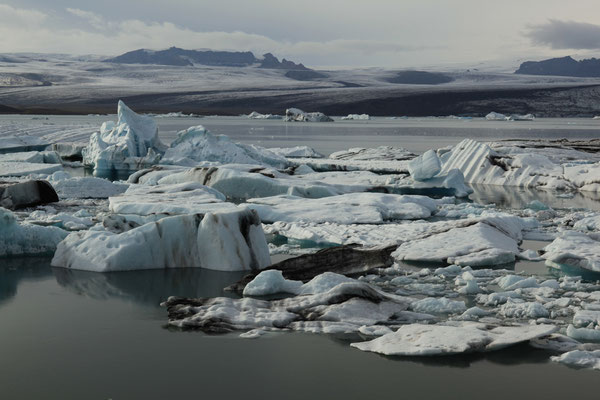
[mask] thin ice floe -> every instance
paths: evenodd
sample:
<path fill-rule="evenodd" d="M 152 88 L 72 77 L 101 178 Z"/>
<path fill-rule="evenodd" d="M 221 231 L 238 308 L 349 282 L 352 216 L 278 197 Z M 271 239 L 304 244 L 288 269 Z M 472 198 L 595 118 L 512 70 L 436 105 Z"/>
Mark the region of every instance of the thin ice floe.
<path fill-rule="evenodd" d="M 195 267 L 226 271 L 261 269 L 270 264 L 270 257 L 260 222 L 256 214 L 248 210 L 241 210 L 236 212 L 186 215 L 165 218 L 155 222 L 151 222 L 123 233 L 118 234 L 108 231 L 88 231 L 71 233 L 59 245 L 52 261 L 53 266 L 100 272 L 151 269 Z"/>
<path fill-rule="evenodd" d="M 322 199 L 307 199 L 295 196 L 284 195 L 273 197 L 249 199 L 247 207 L 257 211 L 263 222 L 270 223 L 280 221 L 284 222 L 307 221 L 318 223 L 331 222 L 341 224 L 372 223 L 381 223 L 387 220 L 414 219 L 421 219 L 430 217 L 437 208 L 436 202 L 429 197 L 421 196 L 407 196 L 377 193 L 353 193 L 343 195 L 327 197 Z"/>
<path fill-rule="evenodd" d="M 566 265 L 583 268 L 593 271 L 600 272 L 600 245 L 597 234 L 589 234 L 573 231 L 568 231 L 563 233 L 550 244 L 544 248 L 545 252 L 542 256 L 546 260 L 546 264 L 550 266 L 555 266 Z"/>
<path fill-rule="evenodd" d="M 151 186 L 145 185 L 131 185 L 123 194 L 109 198 L 109 210 L 117 214 L 131 214 L 145 216 L 154 214 L 175 215 L 191 214 L 224 211 L 232 211 L 237 208 L 234 204 L 226 202 L 225 196 L 216 190 L 195 182 L 187 182 L 179 184 Z"/>
<path fill-rule="evenodd" d="M 390 333 L 367 342 L 352 343 L 351 346 L 364 351 L 369 351 L 391 356 L 423 356 L 446 355 L 473 352 L 483 352 L 497 350 L 508 346 L 551 334 L 557 329 L 553 325 L 526 325 L 506 327 L 502 326 L 489 326 L 481 323 L 465 322 L 451 325 L 429 325 L 413 324 L 400 327 L 396 332 Z"/>
<path fill-rule="evenodd" d="M 0 154 L 5 153 L 39 151 L 46 149 L 50 144 L 49 142 L 39 137 L 35 136 L 23 135 L 17 136 L 8 136 L 0 137 Z"/>
<path fill-rule="evenodd" d="M 369 115 L 367 114 L 348 114 L 348 115 L 341 118 L 341 120 L 369 120 L 371 119 Z"/>

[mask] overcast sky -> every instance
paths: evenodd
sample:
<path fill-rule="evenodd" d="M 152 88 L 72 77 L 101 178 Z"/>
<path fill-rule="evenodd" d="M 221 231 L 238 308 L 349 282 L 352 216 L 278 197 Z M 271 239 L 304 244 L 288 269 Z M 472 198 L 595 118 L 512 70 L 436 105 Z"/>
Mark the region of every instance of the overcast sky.
<path fill-rule="evenodd" d="M 505 0 L 501 2 L 482 0 L 375 0 L 365 1 L 343 0 L 180 0 L 158 1 L 126 0 L 0 0 L 0 52 L 33 52 L 114 55 L 140 48 L 160 49 L 175 46 L 192 49 L 251 50 L 258 55 L 268 52 L 313 66 L 366 66 L 401 67 L 475 65 L 482 62 L 503 64 L 570 54 L 581 57 L 600 54 L 600 0 Z"/>

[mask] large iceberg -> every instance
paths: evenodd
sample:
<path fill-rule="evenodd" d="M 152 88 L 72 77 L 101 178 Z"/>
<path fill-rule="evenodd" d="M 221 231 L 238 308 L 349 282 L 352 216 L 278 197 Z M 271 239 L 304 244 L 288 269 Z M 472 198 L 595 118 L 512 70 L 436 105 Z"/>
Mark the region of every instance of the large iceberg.
<path fill-rule="evenodd" d="M 288 161 L 283 157 L 259 146 L 232 142 L 226 135 L 213 135 L 203 127 L 198 125 L 179 132 L 177 138 L 173 141 L 161 160 L 161 164 L 169 164 L 191 166 L 196 166 L 200 162 L 217 162 L 223 164 L 246 164 L 270 166 L 283 169 L 289 165 Z"/>
<path fill-rule="evenodd" d="M 53 266 L 100 272 L 152 269 L 196 267 L 226 271 L 251 270 L 263 269 L 271 263 L 266 241 L 258 216 L 252 211 L 243 209 L 235 212 L 184 215 L 165 218 L 156 222 L 152 222 L 119 234 L 107 231 L 88 231 L 71 233 L 58 246 L 52 262 Z"/>
<path fill-rule="evenodd" d="M 289 122 L 295 121 L 298 122 L 332 122 L 333 119 L 320 112 L 305 112 L 297 108 L 290 108 L 286 110 L 284 121 Z"/>
<path fill-rule="evenodd" d="M 116 124 L 111 121 L 102 124 L 100 131 L 92 134 L 86 148 L 82 150 L 83 160 L 85 166 L 93 167 L 95 175 L 110 175 L 142 169 L 158 163 L 166 147 L 160 140 L 158 136 L 158 127 L 155 121 L 150 117 L 136 114 L 121 101 L 118 101 L 118 120 Z"/>
<path fill-rule="evenodd" d="M 4 208 L 0 207 L 0 257 L 12 256 L 35 255 L 48 255 L 53 253 L 59 243 L 67 236 L 68 232 L 56 227 L 46 227 L 20 223 L 12 212 Z"/>

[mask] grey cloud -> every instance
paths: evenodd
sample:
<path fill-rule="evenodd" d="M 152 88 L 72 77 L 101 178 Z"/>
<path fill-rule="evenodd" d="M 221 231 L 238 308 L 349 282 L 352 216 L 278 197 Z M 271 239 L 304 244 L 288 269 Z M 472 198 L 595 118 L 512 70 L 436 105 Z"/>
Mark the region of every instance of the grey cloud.
<path fill-rule="evenodd" d="M 525 35 L 531 39 L 535 44 L 547 46 L 553 49 L 600 49 L 600 25 L 570 21 L 550 20 L 547 23 L 530 27 L 528 32 Z"/>

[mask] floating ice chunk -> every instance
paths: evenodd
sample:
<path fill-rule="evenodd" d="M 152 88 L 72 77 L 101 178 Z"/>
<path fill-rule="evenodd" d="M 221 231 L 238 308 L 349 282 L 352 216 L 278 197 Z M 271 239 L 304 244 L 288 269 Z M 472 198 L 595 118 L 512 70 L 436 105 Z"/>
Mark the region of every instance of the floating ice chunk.
<path fill-rule="evenodd" d="M 597 370 L 600 370 L 600 350 L 590 351 L 575 350 L 559 355 L 561 356 L 552 356 L 551 360 L 555 362 L 564 364 L 572 367 L 581 368 L 589 368 Z"/>
<path fill-rule="evenodd" d="M 374 148 L 352 148 L 345 150 L 332 153 L 328 156 L 330 160 L 342 160 L 365 161 L 405 161 L 413 159 L 416 155 L 405 148 L 401 147 L 385 146 L 381 146 Z"/>
<path fill-rule="evenodd" d="M 158 221 L 149 223 L 120 234 L 107 231 L 91 231 L 72 233 L 59 245 L 52 261 L 53 266 L 101 272 L 148 269 L 195 267 L 228 271 L 261 269 L 271 264 L 266 242 L 258 216 L 250 210 L 240 210 L 235 212 L 198 215 L 188 215 L 165 218 Z"/>
<path fill-rule="evenodd" d="M 243 293 L 244 296 L 264 296 L 279 293 L 286 293 L 297 294 L 303 284 L 301 281 L 288 280 L 284 278 L 282 272 L 278 270 L 267 270 L 261 272 L 250 282 L 245 287 Z"/>
<path fill-rule="evenodd" d="M 213 135 L 203 127 L 198 125 L 179 132 L 177 138 L 172 142 L 170 147 L 165 153 L 161 161 L 162 164 L 168 164 L 190 166 L 194 166 L 201 162 L 217 162 L 223 164 L 245 164 L 271 166 L 278 168 L 284 168 L 289 165 L 288 161 L 283 157 L 259 146 L 247 144 L 234 143 L 226 135 Z"/>
<path fill-rule="evenodd" d="M 118 121 L 116 125 L 111 121 L 104 123 L 99 132 L 92 134 L 86 148 L 82 150 L 83 162 L 86 166 L 94 167 L 94 174 L 109 174 L 120 171 L 133 171 L 157 164 L 166 148 L 161 142 L 158 136 L 158 128 L 155 121 L 149 117 L 136 114 L 121 101 L 118 101 Z"/>
<path fill-rule="evenodd" d="M 510 291 L 508 292 L 496 292 L 488 294 L 481 294 L 477 295 L 476 300 L 479 303 L 488 306 L 495 306 L 506 303 L 510 299 L 518 299 L 522 296 L 520 294 L 514 291 Z"/>
<path fill-rule="evenodd" d="M 10 136 L 0 137 L 0 154 L 5 153 L 23 152 L 36 151 L 42 151 L 51 144 L 40 137 L 34 136 L 28 136 L 24 135 L 22 136 Z"/>
<path fill-rule="evenodd" d="M 506 275 L 499 279 L 498 284 L 501 288 L 510 291 L 520 288 L 524 288 L 537 287 L 539 286 L 536 279 L 532 277 L 527 278 L 522 276 L 516 275 Z"/>
<path fill-rule="evenodd" d="M 441 164 L 436 152 L 432 150 L 429 150 L 422 155 L 415 158 L 409 162 L 408 167 L 409 172 L 412 178 L 417 181 L 422 181 L 430 179 L 437 175 L 441 170 Z"/>
<path fill-rule="evenodd" d="M 392 331 L 389 327 L 380 325 L 377 325 L 369 326 L 364 325 L 359 328 L 359 332 L 364 335 L 369 336 L 382 336 L 386 334 L 391 333 Z"/>
<path fill-rule="evenodd" d="M 581 219 L 573 224 L 573 228 L 577 230 L 585 232 L 588 231 L 600 231 L 600 215 L 593 215 L 595 216 L 586 217 Z"/>
<path fill-rule="evenodd" d="M 564 352 L 575 350 L 582 346 L 581 343 L 567 336 L 557 333 L 555 333 L 548 336 L 538 338 L 531 340 L 529 344 L 533 347 L 537 348 L 551 351 Z"/>
<path fill-rule="evenodd" d="M 4 208 L 0 207 L 0 257 L 13 256 L 36 255 L 48 255 L 53 253 L 59 243 L 67 236 L 68 232 L 56 227 L 45 227 L 27 224 L 23 224 L 18 222 L 15 215 L 10 211 Z"/>
<path fill-rule="evenodd" d="M 290 108 L 286 109 L 284 121 L 289 122 L 295 121 L 298 122 L 333 122 L 333 119 L 320 112 L 305 112 L 297 108 Z"/>
<path fill-rule="evenodd" d="M 40 210 L 36 210 L 28 215 L 26 222 L 38 225 L 52 225 L 67 230 L 81 230 L 90 228 L 94 223 L 90 217 L 80 217 L 73 214 L 64 213 L 50 214 Z"/>
<path fill-rule="evenodd" d="M 578 310 L 573 317 L 573 325 L 576 327 L 587 327 L 591 325 L 596 326 L 600 325 L 600 311 L 588 310 Z"/>
<path fill-rule="evenodd" d="M 545 253 L 541 256 L 546 260 L 546 264 L 550 266 L 556 266 L 561 264 L 588 269 L 588 270 L 600 272 L 600 244 L 595 236 L 573 231 L 565 231 L 551 243 L 545 247 Z"/>
<path fill-rule="evenodd" d="M 268 150 L 278 155 L 283 157 L 294 158 L 323 158 L 323 155 L 319 153 L 312 148 L 307 146 L 296 146 L 289 148 L 268 148 Z"/>
<path fill-rule="evenodd" d="M 451 325 L 427 325 L 415 324 L 402 326 L 397 331 L 366 342 L 352 343 L 351 346 L 364 351 L 369 351 L 392 356 L 427 356 L 457 354 L 480 351 L 492 351 L 553 333 L 557 328 L 550 325 L 526 325 L 505 327 L 501 326 L 495 327 L 490 327 L 484 324 L 469 322 L 464 322 Z"/>
<path fill-rule="evenodd" d="M 466 280 L 466 285 L 462 286 L 456 291 L 461 294 L 471 295 L 479 293 L 482 291 L 477 282 L 475 279 L 468 279 L 470 280 Z"/>
<path fill-rule="evenodd" d="M 451 300 L 445 297 L 439 298 L 434 298 L 430 297 L 412 302 L 410 307 L 413 311 L 426 313 L 443 314 L 441 313 L 451 314 L 462 313 L 467 309 L 464 301 Z"/>
<path fill-rule="evenodd" d="M 318 275 L 302 286 L 299 291 L 299 294 L 315 294 L 324 293 L 339 285 L 339 284 L 356 282 L 356 280 L 337 273 L 330 272 L 326 272 Z"/>
<path fill-rule="evenodd" d="M 268 331 L 264 329 L 253 329 L 251 330 L 243 333 L 239 335 L 240 338 L 251 339 L 252 339 L 258 338 L 268 333 Z"/>
<path fill-rule="evenodd" d="M 106 198 L 118 195 L 126 191 L 129 186 L 128 184 L 113 182 L 101 178 L 91 177 L 79 177 L 63 179 L 54 177 L 59 173 L 56 173 L 51 176 L 50 181 L 60 198 L 64 199 L 79 198 Z"/>
<path fill-rule="evenodd" d="M 525 250 L 518 255 L 520 259 L 531 261 L 539 261 L 543 260 L 539 255 L 537 251 L 529 249 Z"/>
<path fill-rule="evenodd" d="M 567 328 L 566 332 L 568 336 L 576 340 L 583 341 L 600 341 L 600 329 L 584 328 L 576 328 L 574 325 L 570 324 Z"/>
<path fill-rule="evenodd" d="M 496 265 L 514 261 L 519 251 L 517 241 L 497 228 L 485 222 L 481 222 L 462 228 L 457 228 L 421 239 L 403 243 L 398 248 L 392 255 L 397 260 L 439 262 L 446 262 L 461 265 L 481 266 L 486 265 Z"/>
<path fill-rule="evenodd" d="M 341 120 L 370 120 L 370 116 L 367 114 L 349 114 L 346 116 L 341 118 Z"/>
<path fill-rule="evenodd" d="M 500 307 L 499 313 L 503 316 L 507 318 L 528 318 L 533 319 L 542 318 L 546 318 L 550 316 L 550 314 L 546 308 L 541 304 L 537 302 L 515 302 L 508 300 L 505 304 Z"/>
<path fill-rule="evenodd" d="M 526 210 L 527 209 L 530 209 L 536 211 L 541 211 L 548 210 L 549 208 L 547 205 L 538 200 L 534 200 L 525 205 Z"/>
<path fill-rule="evenodd" d="M 476 319 L 483 317 L 486 317 L 492 314 L 490 311 L 485 310 L 475 306 L 468 309 L 462 314 L 460 315 L 459 319 L 465 320 L 469 320 Z"/>
<path fill-rule="evenodd" d="M 180 184 L 151 186 L 143 185 L 131 185 L 122 195 L 109 198 L 109 207 L 112 213 L 141 215 L 145 216 L 155 214 L 177 215 L 224 211 L 233 211 L 237 207 L 232 203 L 227 203 L 225 196 L 216 190 L 195 182 L 189 182 Z"/>
<path fill-rule="evenodd" d="M 532 121 L 535 119 L 535 115 L 531 114 L 519 115 L 521 114 L 512 114 L 506 119 L 509 121 Z"/>
<path fill-rule="evenodd" d="M 1 162 L 0 160 L 0 176 L 25 176 L 33 174 L 51 174 L 57 171 L 62 171 L 64 167 L 60 164 L 32 163 L 26 162 L 11 161 Z"/>
<path fill-rule="evenodd" d="M 438 268 L 433 273 L 437 275 L 452 276 L 458 275 L 462 273 L 462 269 L 460 266 L 456 265 L 449 265 L 451 266 Z"/>
<path fill-rule="evenodd" d="M 386 220 L 399 219 L 417 219 L 428 218 L 437 208 L 436 202 L 428 197 L 377 193 L 353 193 L 317 199 L 307 199 L 295 196 L 284 195 L 272 197 L 250 199 L 247 206 L 257 211 L 264 222 L 284 221 L 282 222 L 309 221 L 317 223 L 330 222 L 343 224 L 362 223 L 381 223 Z"/>

